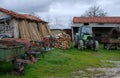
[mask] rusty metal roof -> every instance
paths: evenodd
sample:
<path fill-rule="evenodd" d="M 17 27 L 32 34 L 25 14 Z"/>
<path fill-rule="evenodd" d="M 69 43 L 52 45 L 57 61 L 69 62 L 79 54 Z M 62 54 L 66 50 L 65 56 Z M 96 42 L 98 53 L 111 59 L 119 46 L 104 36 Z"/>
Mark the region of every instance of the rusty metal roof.
<path fill-rule="evenodd" d="M 73 23 L 120 23 L 120 17 L 74 17 L 73 19 Z"/>
<path fill-rule="evenodd" d="M 19 19 L 25 19 L 33 21 L 41 22 L 48 23 L 35 16 L 28 14 L 22 14 L 9 10 L 2 8 L 0 8 L 0 11 L 12 16 Z"/>

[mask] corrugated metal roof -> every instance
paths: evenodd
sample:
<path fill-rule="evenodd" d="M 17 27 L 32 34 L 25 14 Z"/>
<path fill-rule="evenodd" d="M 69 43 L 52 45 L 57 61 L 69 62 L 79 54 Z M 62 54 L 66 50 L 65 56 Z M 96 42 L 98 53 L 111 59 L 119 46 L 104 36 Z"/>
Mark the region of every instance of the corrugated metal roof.
<path fill-rule="evenodd" d="M 12 16 L 19 19 L 25 19 L 34 21 L 48 23 L 35 16 L 28 14 L 23 14 L 17 13 L 13 11 L 2 8 L 0 8 L 0 11 Z"/>
<path fill-rule="evenodd" d="M 73 23 L 120 23 L 120 17 L 74 17 L 73 19 Z"/>

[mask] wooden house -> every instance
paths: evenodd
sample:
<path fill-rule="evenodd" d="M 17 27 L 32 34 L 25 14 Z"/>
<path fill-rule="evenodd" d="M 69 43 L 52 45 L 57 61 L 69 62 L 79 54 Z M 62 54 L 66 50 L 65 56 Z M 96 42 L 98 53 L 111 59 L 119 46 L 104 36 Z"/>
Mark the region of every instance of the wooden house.
<path fill-rule="evenodd" d="M 22 14 L 9 10 L 2 8 L 0 8 L 0 34 L 6 34 L 14 38 L 30 39 L 31 40 L 40 40 L 44 37 L 48 35 L 51 35 L 51 32 L 48 25 L 48 22 L 44 21 L 37 17 L 29 14 Z"/>

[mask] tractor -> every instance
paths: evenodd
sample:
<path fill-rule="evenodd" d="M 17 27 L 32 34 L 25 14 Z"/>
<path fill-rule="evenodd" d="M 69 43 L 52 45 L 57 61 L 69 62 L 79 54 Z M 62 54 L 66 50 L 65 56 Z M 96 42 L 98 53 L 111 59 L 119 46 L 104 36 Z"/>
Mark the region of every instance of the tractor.
<path fill-rule="evenodd" d="M 97 51 L 99 48 L 99 43 L 96 39 L 95 41 L 95 38 L 93 34 L 92 27 L 88 26 L 82 26 L 80 27 L 79 27 L 78 31 L 75 36 L 74 38 L 73 45 L 74 43 L 74 47 L 76 47 L 80 50 L 86 49 L 84 48 L 91 49 Z"/>

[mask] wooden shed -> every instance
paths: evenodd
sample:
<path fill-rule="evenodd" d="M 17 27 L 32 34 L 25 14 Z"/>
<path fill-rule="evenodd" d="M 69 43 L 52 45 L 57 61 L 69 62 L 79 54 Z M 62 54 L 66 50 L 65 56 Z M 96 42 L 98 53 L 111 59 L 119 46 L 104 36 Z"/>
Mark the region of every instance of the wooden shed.
<path fill-rule="evenodd" d="M 108 34 L 113 30 L 111 29 L 115 29 L 115 28 L 119 30 L 120 32 L 120 17 L 119 16 L 117 17 L 75 17 L 73 18 L 72 33 L 72 40 L 74 40 L 74 36 L 78 31 L 79 27 L 84 26 L 88 26 L 92 27 L 93 32 L 96 38 L 100 41 L 101 41 L 101 39 L 108 36 Z"/>
<path fill-rule="evenodd" d="M 51 35 L 51 31 L 50 30 L 47 22 L 42 20 L 39 18 L 29 14 L 23 14 L 17 13 L 13 11 L 2 8 L 0 8 L 0 34 L 6 34 L 14 38 L 30 39 L 31 40 L 40 40 L 44 37 L 48 35 Z"/>

